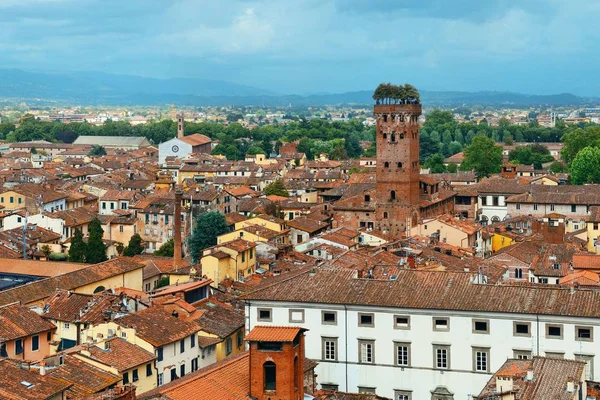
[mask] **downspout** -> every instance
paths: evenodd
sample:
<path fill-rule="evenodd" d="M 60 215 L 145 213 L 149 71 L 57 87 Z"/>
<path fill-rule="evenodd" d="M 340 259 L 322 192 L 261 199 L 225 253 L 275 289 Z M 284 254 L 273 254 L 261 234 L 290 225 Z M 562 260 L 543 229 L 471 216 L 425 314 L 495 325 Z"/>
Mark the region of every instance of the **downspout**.
<path fill-rule="evenodd" d="M 540 332 L 539 319 L 539 315 L 536 314 L 537 333 L 536 342 L 537 351 L 536 349 L 536 355 L 539 355 L 539 336 Z"/>
<path fill-rule="evenodd" d="M 344 306 L 345 314 L 344 318 L 345 324 L 345 391 L 348 392 L 348 333 L 347 312 L 347 308 L 345 304 Z"/>

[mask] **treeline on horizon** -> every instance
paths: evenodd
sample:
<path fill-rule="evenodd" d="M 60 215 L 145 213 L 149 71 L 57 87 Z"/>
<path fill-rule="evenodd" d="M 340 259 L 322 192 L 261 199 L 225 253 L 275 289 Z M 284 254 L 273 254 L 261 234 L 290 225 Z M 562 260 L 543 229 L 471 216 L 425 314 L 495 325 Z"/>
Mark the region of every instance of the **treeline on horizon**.
<path fill-rule="evenodd" d="M 220 142 L 212 153 L 225 155 L 229 160 L 238 160 L 249 154 L 278 152 L 279 147 L 283 142 L 299 141 L 298 151 L 306 153 L 309 160 L 322 153 L 328 154 L 331 159 L 342 159 L 375 156 L 375 127 L 365 125 L 358 118 L 346 122 L 299 118 L 299 120 L 283 124 L 271 124 L 248 129 L 237 123 L 224 124 L 211 122 L 185 123 L 185 134 L 200 133 Z M 525 125 L 514 125 L 506 120 L 501 120 L 498 126 L 491 126 L 484 121 L 480 123 L 457 123 L 449 111 L 433 110 L 420 130 L 420 157 L 423 161 L 436 154 L 447 157 L 460 152 L 478 135 L 484 135 L 498 143 L 529 142 L 559 142 L 567 132 L 586 126 L 580 125 L 567 126 L 559 120 L 554 128 L 539 127 L 536 122 Z M 71 143 L 79 136 L 143 136 L 156 145 L 176 136 L 176 121 L 166 120 L 138 125 L 132 125 L 125 121 L 108 121 L 99 126 L 86 123 L 74 123 L 48 122 L 30 118 L 25 120 L 17 127 L 11 123 L 0 124 L 0 138 L 10 142 L 22 142 L 36 140 Z M 364 145 L 366 140 L 372 142 L 370 147 Z"/>

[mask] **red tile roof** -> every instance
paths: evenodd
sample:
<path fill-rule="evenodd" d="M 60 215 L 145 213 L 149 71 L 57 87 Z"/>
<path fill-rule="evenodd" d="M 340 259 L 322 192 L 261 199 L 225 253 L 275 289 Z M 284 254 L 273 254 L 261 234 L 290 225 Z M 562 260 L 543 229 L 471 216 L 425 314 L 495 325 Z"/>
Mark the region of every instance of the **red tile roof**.
<path fill-rule="evenodd" d="M 44 319 L 35 312 L 26 307 L 16 303 L 0 307 L 0 343 L 37 334 L 56 329 L 55 325 Z"/>
<path fill-rule="evenodd" d="M 254 341 L 265 342 L 292 342 L 296 338 L 298 334 L 308 330 L 307 329 L 296 327 L 270 326 L 255 326 L 252 330 L 246 337 L 245 340 L 250 342 Z"/>
<path fill-rule="evenodd" d="M 138 346 L 128 342 L 122 338 L 114 337 L 103 342 L 88 346 L 83 345 L 67 350 L 71 354 L 77 354 L 82 357 L 91 359 L 112 367 L 122 372 L 141 365 L 151 362 L 156 358 L 154 354 L 149 352 Z"/>
<path fill-rule="evenodd" d="M 49 375 L 42 376 L 38 371 L 32 371 L 22 368 L 8 360 L 0 360 L 0 399 L 12 400 L 33 399 L 49 399 L 67 390 L 72 385 L 65 381 Z M 24 382 L 31 384 L 29 388 Z"/>

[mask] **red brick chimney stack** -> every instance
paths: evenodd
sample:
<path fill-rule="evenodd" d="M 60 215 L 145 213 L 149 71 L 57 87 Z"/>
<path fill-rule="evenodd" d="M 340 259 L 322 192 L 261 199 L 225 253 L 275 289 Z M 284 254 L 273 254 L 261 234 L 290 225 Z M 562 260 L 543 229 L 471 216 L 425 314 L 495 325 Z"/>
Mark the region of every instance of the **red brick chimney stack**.
<path fill-rule="evenodd" d="M 174 233 L 173 237 L 174 241 L 174 266 L 177 268 L 182 265 L 182 247 L 181 224 L 181 215 L 182 190 L 176 187 L 175 190 L 175 199 L 174 222 Z"/>

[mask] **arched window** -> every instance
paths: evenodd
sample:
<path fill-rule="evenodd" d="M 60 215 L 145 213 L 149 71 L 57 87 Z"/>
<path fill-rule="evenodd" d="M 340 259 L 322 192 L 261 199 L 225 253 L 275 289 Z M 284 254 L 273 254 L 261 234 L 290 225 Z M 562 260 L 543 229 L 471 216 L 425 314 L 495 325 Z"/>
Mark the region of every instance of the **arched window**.
<path fill-rule="evenodd" d="M 275 391 L 276 389 L 276 367 L 275 363 L 271 361 L 268 361 L 263 364 L 264 374 L 264 390 Z"/>
<path fill-rule="evenodd" d="M 94 291 L 93 293 L 97 293 L 104 292 L 106 290 L 104 286 L 98 286 Z"/>
<path fill-rule="evenodd" d="M 388 218 L 388 212 L 384 212 L 383 214 L 383 218 L 386 219 Z"/>
<path fill-rule="evenodd" d="M 383 139 L 387 139 L 387 133 L 383 133 Z"/>
<path fill-rule="evenodd" d="M 389 162 L 384 162 L 384 166 L 385 168 L 389 168 L 390 165 Z"/>
<path fill-rule="evenodd" d="M 491 219 L 492 223 L 495 223 L 500 222 L 500 218 L 497 216 L 493 216 Z"/>
<path fill-rule="evenodd" d="M 387 122 L 387 114 L 384 114 L 383 117 L 383 121 L 386 122 Z"/>
<path fill-rule="evenodd" d="M 400 135 L 400 139 L 404 139 L 405 136 L 404 133 L 401 133 Z"/>
<path fill-rule="evenodd" d="M 515 278 L 518 279 L 522 279 L 522 269 L 518 268 L 515 271 Z"/>
<path fill-rule="evenodd" d="M 398 168 L 402 168 L 402 162 L 398 162 L 397 165 Z"/>
<path fill-rule="evenodd" d="M 391 142 L 395 142 L 396 140 L 396 138 L 395 133 L 392 133 L 391 136 Z"/>
<path fill-rule="evenodd" d="M 396 194 L 395 190 L 392 190 L 390 193 L 390 199 L 392 200 L 396 199 Z"/>

